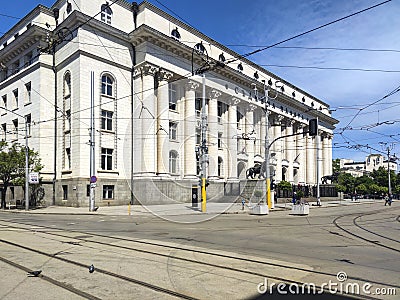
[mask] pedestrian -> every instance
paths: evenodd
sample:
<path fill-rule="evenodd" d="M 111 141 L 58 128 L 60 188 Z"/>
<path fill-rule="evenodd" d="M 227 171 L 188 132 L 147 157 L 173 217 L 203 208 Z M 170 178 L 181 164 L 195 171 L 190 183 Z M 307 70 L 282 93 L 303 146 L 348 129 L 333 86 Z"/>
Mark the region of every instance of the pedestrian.
<path fill-rule="evenodd" d="M 392 200 L 392 196 L 391 194 L 387 195 L 385 193 L 385 198 L 384 196 L 385 202 L 385 207 L 388 203 L 390 207 L 391 206 Z"/>
<path fill-rule="evenodd" d="M 242 204 L 242 210 L 244 210 L 245 204 L 245 200 L 243 197 L 241 202 Z"/>
<path fill-rule="evenodd" d="M 292 201 L 293 204 L 296 204 L 297 197 L 297 193 L 295 192 L 293 192 L 293 196 Z"/>

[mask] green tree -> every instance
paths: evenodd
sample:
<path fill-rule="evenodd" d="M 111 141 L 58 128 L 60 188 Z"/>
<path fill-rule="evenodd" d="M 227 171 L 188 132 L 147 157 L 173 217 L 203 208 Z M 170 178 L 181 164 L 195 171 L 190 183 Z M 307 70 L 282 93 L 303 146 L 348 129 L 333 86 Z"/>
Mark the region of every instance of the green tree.
<path fill-rule="evenodd" d="M 340 172 L 340 159 L 333 159 L 332 162 L 332 171 L 333 173 L 337 173 Z"/>
<path fill-rule="evenodd" d="M 7 188 L 11 185 L 22 185 L 25 181 L 25 147 L 18 143 L 14 143 L 10 146 L 7 142 L 1 141 L 0 144 L 0 179 L 2 183 L 1 194 L 1 208 L 6 209 L 6 198 Z M 40 159 L 38 153 L 30 149 L 28 153 L 29 157 L 29 168 L 36 172 L 40 171 L 43 167 L 40 162 Z"/>
<path fill-rule="evenodd" d="M 388 187 L 388 170 L 383 167 L 381 167 L 377 170 L 373 170 L 371 174 L 372 179 L 373 177 L 374 182 L 378 184 L 379 186 Z M 396 185 L 397 177 L 394 171 L 392 170 L 390 171 L 391 181 L 391 186 L 395 186 Z"/>
<path fill-rule="evenodd" d="M 288 182 L 283 180 L 278 183 L 278 187 L 280 190 L 289 191 L 292 189 L 292 185 Z"/>
<path fill-rule="evenodd" d="M 345 191 L 344 192 L 348 193 L 352 193 L 354 192 L 355 184 L 355 179 L 351 174 L 347 173 L 340 173 L 338 177 L 338 184 L 345 187 Z"/>
<path fill-rule="evenodd" d="M 362 194 L 362 195 L 366 194 L 368 190 L 366 186 L 367 185 L 361 184 L 360 184 L 356 186 L 356 190 L 357 194 Z"/>

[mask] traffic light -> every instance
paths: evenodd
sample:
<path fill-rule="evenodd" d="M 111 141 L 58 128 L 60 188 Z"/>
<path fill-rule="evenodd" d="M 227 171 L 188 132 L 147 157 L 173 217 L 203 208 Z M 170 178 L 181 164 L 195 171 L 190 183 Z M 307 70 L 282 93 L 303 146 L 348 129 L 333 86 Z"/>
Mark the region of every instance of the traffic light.
<path fill-rule="evenodd" d="M 318 119 L 310 119 L 309 122 L 309 135 L 312 136 L 316 136 L 318 133 Z"/>

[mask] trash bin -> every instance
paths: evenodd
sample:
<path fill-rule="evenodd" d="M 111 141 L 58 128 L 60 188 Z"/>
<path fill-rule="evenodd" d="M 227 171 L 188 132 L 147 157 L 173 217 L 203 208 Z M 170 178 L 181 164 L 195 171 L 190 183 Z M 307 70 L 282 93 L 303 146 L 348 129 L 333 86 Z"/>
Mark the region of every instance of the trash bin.
<path fill-rule="evenodd" d="M 198 187 L 197 185 L 193 185 L 192 188 L 192 207 L 198 208 Z"/>

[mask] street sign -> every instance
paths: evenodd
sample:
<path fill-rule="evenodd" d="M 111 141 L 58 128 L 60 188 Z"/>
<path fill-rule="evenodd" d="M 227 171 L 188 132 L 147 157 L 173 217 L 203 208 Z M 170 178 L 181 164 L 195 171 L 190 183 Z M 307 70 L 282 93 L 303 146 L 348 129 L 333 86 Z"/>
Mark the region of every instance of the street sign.
<path fill-rule="evenodd" d="M 30 173 L 29 174 L 29 183 L 32 184 L 39 184 L 39 173 L 37 172 L 32 172 Z"/>
<path fill-rule="evenodd" d="M 90 183 L 94 183 L 97 182 L 97 177 L 95 176 L 91 176 L 90 179 Z"/>

